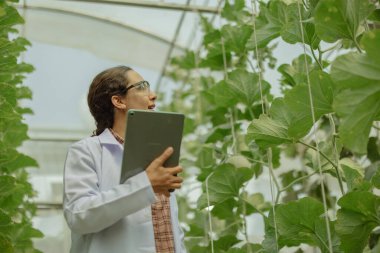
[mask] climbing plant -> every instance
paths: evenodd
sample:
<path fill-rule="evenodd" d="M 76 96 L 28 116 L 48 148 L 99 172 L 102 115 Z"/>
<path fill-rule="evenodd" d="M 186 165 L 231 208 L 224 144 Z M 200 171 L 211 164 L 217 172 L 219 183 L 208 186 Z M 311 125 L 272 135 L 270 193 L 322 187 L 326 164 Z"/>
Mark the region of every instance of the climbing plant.
<path fill-rule="evenodd" d="M 15 252 L 40 252 L 33 248 L 32 238 L 37 237 L 42 237 L 42 233 L 32 227 L 31 219 L 35 212 L 35 206 L 30 199 L 36 194 L 28 180 L 28 174 L 24 168 L 37 166 L 36 161 L 27 155 L 20 153 L 17 149 L 23 142 L 28 139 L 27 132 L 28 127 L 23 121 L 23 114 L 32 113 L 29 108 L 20 107 L 20 100 L 25 99 L 31 99 L 32 95 L 30 89 L 22 85 L 25 74 L 33 71 L 33 67 L 20 61 L 20 55 L 30 44 L 27 40 L 19 36 L 15 26 L 24 22 L 22 18 L 17 11 L 10 3 L 15 1 L 1 1 L 0 4 L 0 252 L 4 253 Z"/>
<path fill-rule="evenodd" d="M 303 252 L 301 244 L 330 253 L 335 252 L 354 253 L 379 251 L 380 201 L 379 193 L 380 183 L 380 29 L 380 2 L 372 0 L 253 0 L 247 5 L 244 0 L 226 1 L 219 15 L 220 21 L 212 23 L 210 18 L 200 17 L 204 36 L 200 49 L 173 58 L 165 74 L 179 85 L 174 89 L 172 102 L 164 109 L 180 111 L 187 115 L 182 160 L 184 167 L 196 169 L 196 184 L 201 184 L 202 193 L 196 203 L 187 198 L 183 199 L 181 219 L 188 223 L 186 244 L 190 252 L 224 252 L 228 253 L 251 252 L 275 253 L 286 247 L 296 247 L 295 252 Z M 253 243 L 247 229 L 247 217 L 252 214 L 260 214 L 265 224 L 265 235 L 262 241 Z M 301 45 L 302 55 L 294 50 L 294 61 L 278 66 L 276 52 L 277 43 Z M 267 200 L 261 192 L 251 192 L 248 185 L 268 177 L 268 188 L 271 198 Z M 270 68 L 282 74 L 278 84 L 266 82 L 264 73 Z M 275 97 L 269 92 L 274 85 L 281 87 L 281 96 Z M 294 161 L 292 170 L 282 169 L 290 157 Z M 336 194 L 330 188 L 339 188 Z M 188 181 L 194 181 L 190 174 Z"/>

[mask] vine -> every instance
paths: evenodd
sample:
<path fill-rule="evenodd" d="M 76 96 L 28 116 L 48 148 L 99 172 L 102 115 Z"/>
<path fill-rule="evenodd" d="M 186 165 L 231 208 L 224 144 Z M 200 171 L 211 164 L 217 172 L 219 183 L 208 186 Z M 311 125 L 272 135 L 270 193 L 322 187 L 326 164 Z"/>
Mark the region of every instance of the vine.
<path fill-rule="evenodd" d="M 33 247 L 32 238 L 41 237 L 43 236 L 41 232 L 33 228 L 31 220 L 35 213 L 36 209 L 31 199 L 35 194 L 31 185 L 28 181 L 28 174 L 25 169 L 27 167 L 37 167 L 36 161 L 30 157 L 17 151 L 17 148 L 28 138 L 27 133 L 28 126 L 23 122 L 23 115 L 32 112 L 29 108 L 24 108 L 20 106 L 21 99 L 31 99 L 32 95 L 30 89 L 22 85 L 25 73 L 29 73 L 33 71 L 33 66 L 19 61 L 19 56 L 30 44 L 26 39 L 17 36 L 18 32 L 14 27 L 24 22 L 22 18 L 14 7 L 5 0 L 0 3 L 0 119 L 0 252 L 4 253 L 19 252 L 40 252 Z"/>

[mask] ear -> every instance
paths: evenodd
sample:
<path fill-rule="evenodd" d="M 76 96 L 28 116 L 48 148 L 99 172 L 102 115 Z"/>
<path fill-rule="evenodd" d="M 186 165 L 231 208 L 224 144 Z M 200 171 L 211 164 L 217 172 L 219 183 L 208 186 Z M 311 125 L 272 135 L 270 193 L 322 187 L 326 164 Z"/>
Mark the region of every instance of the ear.
<path fill-rule="evenodd" d="M 116 109 L 124 110 L 126 109 L 126 105 L 125 104 L 122 100 L 120 96 L 117 96 L 115 95 L 111 97 L 111 101 L 112 103 Z"/>

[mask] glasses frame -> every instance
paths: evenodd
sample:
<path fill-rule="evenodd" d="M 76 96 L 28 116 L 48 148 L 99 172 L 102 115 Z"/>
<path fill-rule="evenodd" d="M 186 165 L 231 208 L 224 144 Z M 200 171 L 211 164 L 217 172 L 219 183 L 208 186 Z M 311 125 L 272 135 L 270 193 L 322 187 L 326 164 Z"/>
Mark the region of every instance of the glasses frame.
<path fill-rule="evenodd" d="M 147 86 L 149 91 L 150 89 L 150 83 L 148 81 L 144 80 L 139 82 L 138 82 L 129 86 L 126 88 L 126 92 L 128 92 L 128 90 L 129 90 L 136 87 L 140 86 L 141 84 L 145 84 L 146 86 L 146 88 Z"/>

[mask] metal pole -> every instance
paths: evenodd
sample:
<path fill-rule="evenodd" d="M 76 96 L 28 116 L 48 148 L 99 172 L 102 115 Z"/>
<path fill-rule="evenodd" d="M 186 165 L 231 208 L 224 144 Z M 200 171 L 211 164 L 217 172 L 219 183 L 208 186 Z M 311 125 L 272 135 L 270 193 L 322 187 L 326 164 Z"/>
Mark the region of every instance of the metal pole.
<path fill-rule="evenodd" d="M 106 4 L 127 5 L 132 6 L 148 8 L 155 8 L 162 9 L 173 10 L 196 12 L 213 13 L 217 13 L 217 9 L 212 7 L 196 6 L 195 5 L 191 6 L 187 4 L 186 5 L 161 2 L 144 1 L 128 0 L 63 0 L 65 1 L 59 0 L 60 1 L 65 2 L 69 1 L 80 2 L 88 2 Z"/>
<path fill-rule="evenodd" d="M 173 38 L 165 60 L 161 70 L 160 76 L 157 82 L 156 91 L 158 94 L 162 80 L 165 73 L 166 67 L 167 66 L 176 42 L 181 28 L 184 20 L 185 14 L 186 16 L 186 11 L 183 11 L 178 24 Z M 187 0 L 186 5 L 188 6 L 191 0 Z"/>

